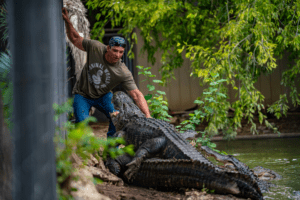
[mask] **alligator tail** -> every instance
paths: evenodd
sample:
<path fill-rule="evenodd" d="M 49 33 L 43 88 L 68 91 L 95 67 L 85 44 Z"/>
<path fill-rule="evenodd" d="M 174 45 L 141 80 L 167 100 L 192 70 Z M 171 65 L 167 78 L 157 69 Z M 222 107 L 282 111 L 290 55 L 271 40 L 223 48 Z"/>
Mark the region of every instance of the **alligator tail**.
<path fill-rule="evenodd" d="M 215 190 L 216 193 L 227 194 L 227 193 L 242 197 L 260 200 L 264 199 L 256 184 L 249 182 L 241 175 L 235 172 L 228 172 L 214 166 L 197 161 L 187 160 L 179 160 L 171 159 L 167 160 L 159 159 L 150 159 L 143 162 L 132 183 L 139 186 L 165 188 L 192 188 L 201 189 L 204 187 L 211 190 Z"/>

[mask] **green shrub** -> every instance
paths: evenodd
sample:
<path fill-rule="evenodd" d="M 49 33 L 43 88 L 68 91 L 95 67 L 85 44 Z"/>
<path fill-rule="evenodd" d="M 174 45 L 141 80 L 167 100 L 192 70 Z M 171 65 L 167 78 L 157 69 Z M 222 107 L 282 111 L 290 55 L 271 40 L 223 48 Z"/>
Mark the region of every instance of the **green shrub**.
<path fill-rule="evenodd" d="M 4 117 L 5 122 L 8 128 L 11 130 L 12 126 L 12 122 L 11 118 L 13 109 L 12 105 L 13 91 L 13 84 L 11 80 L 10 79 L 9 75 L 12 64 L 12 59 L 10 53 L 10 51 L 5 51 L 7 52 L 2 52 L 0 55 L 0 89 L 3 103 Z"/>
<path fill-rule="evenodd" d="M 168 114 L 168 102 L 165 96 L 163 96 L 167 94 L 164 91 L 156 90 L 156 92 L 154 95 L 155 86 L 147 83 L 147 87 L 150 93 L 144 96 L 147 101 L 151 115 L 154 118 L 163 120 L 167 121 L 171 121 L 167 118 L 169 118 L 173 117 Z M 139 76 L 141 74 L 143 75 L 147 78 L 141 81 L 142 82 L 146 81 L 150 82 L 150 78 L 157 76 L 152 74 L 149 70 L 152 68 L 150 67 L 145 68 L 142 66 L 135 66 L 142 71 L 138 72 Z M 160 80 L 152 80 L 153 83 L 162 83 L 162 81 Z"/>
<path fill-rule="evenodd" d="M 90 117 L 81 122 L 75 125 L 69 121 L 64 123 L 63 127 L 56 127 L 57 132 L 54 138 L 56 155 L 56 161 L 57 183 L 57 191 L 60 200 L 72 199 L 71 195 L 64 194 L 61 187 L 64 182 L 69 178 L 71 174 L 75 169 L 72 164 L 71 159 L 71 155 L 74 153 L 81 157 L 83 161 L 83 165 L 86 165 L 89 158 L 92 153 L 98 160 L 101 156 L 105 160 L 108 154 L 110 157 L 115 158 L 120 155 L 127 153 L 134 156 L 133 145 L 129 145 L 119 149 L 115 148 L 117 144 L 125 144 L 125 140 L 122 138 L 109 138 L 106 140 L 103 138 L 99 139 L 92 134 L 92 129 L 88 125 L 89 122 L 96 122 L 96 119 L 94 117 Z M 72 111 L 72 104 L 73 100 L 69 98 L 69 100 L 61 105 L 53 104 L 53 109 L 55 110 L 55 114 L 54 119 L 58 120 L 59 116 L 67 112 Z M 60 133 L 62 130 L 67 131 L 67 139 L 63 139 Z M 100 180 L 94 179 L 95 183 L 100 183 Z M 100 153 L 100 148 L 104 149 Z"/>

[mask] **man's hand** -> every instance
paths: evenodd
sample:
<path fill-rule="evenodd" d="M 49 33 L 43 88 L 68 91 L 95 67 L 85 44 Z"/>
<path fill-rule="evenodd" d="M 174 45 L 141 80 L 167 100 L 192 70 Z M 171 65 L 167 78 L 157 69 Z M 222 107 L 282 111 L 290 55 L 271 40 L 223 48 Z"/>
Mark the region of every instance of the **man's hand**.
<path fill-rule="evenodd" d="M 69 20 L 68 13 L 67 9 L 63 7 L 62 10 L 62 16 L 65 21 Z"/>
<path fill-rule="evenodd" d="M 65 22 L 66 28 L 66 32 L 69 39 L 74 45 L 75 46 L 79 49 L 83 51 L 85 51 L 84 47 L 82 45 L 83 38 L 79 35 L 73 26 L 68 16 L 68 12 L 66 8 L 63 7 L 62 10 L 62 16 Z"/>
<path fill-rule="evenodd" d="M 130 96 L 134 99 L 137 105 L 145 115 L 147 119 L 148 118 L 152 118 L 150 114 L 150 112 L 146 101 L 143 94 L 137 89 L 133 90 L 132 90 L 128 92 Z"/>
<path fill-rule="evenodd" d="M 119 113 L 119 111 L 114 111 L 116 112 L 110 113 L 111 116 L 116 117 Z"/>

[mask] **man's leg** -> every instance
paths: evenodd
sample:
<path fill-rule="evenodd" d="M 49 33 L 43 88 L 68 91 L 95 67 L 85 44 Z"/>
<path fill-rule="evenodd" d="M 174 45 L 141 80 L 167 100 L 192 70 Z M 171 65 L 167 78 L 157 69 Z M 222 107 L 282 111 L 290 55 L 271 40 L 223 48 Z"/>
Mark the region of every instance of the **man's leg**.
<path fill-rule="evenodd" d="M 89 117 L 89 111 L 92 105 L 90 104 L 92 104 L 91 100 L 88 99 L 78 94 L 75 94 L 73 106 L 74 110 L 74 114 L 76 119 L 75 123 L 76 123 L 80 122 Z"/>
<path fill-rule="evenodd" d="M 111 137 L 116 131 L 115 126 L 113 124 L 110 116 L 109 113 L 115 112 L 114 105 L 113 107 L 112 100 L 113 94 L 110 92 L 104 95 L 104 96 L 100 98 L 96 101 L 97 103 L 96 105 L 92 105 L 95 107 L 100 111 L 104 113 L 109 120 L 109 128 L 107 133 L 107 137 Z"/>

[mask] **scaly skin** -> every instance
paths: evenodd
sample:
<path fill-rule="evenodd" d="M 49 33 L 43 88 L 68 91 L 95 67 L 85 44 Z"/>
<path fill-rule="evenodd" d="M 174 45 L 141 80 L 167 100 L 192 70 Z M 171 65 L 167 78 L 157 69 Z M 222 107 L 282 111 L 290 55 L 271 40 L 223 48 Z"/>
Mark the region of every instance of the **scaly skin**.
<path fill-rule="evenodd" d="M 270 191 L 269 190 L 269 188 L 273 185 L 263 180 L 258 178 L 259 175 L 265 173 L 268 177 L 268 173 L 273 175 L 276 178 L 280 179 L 281 177 L 280 175 L 273 171 L 269 169 L 266 169 L 262 167 L 255 167 L 253 172 L 247 165 L 243 163 L 233 156 L 231 155 L 222 155 L 210 149 L 209 147 L 205 146 L 201 146 L 201 150 L 203 151 L 206 156 L 210 156 L 214 157 L 217 161 L 224 163 L 225 166 L 229 164 L 233 165 L 232 169 L 242 174 L 248 175 L 251 179 L 253 183 L 256 181 L 262 193 Z"/>
<path fill-rule="evenodd" d="M 109 164 L 111 170 L 119 174 L 121 170 L 126 164 L 126 170 L 123 175 L 129 180 L 134 180 L 138 181 L 140 179 L 136 175 L 140 173 L 141 167 L 142 165 L 146 167 L 148 166 L 141 163 L 147 158 L 152 158 L 155 156 L 164 159 L 169 159 L 186 160 L 186 162 L 196 162 L 199 169 L 196 170 L 208 169 L 205 173 L 216 179 L 203 179 L 202 182 L 208 184 L 209 188 L 219 191 L 247 197 L 251 194 L 256 194 L 256 199 L 262 199 L 262 195 L 257 183 L 258 182 L 246 172 L 242 173 L 238 172 L 231 172 L 214 165 L 185 140 L 175 129 L 173 125 L 163 121 L 151 118 L 145 118 L 144 114 L 142 113 L 129 97 L 129 96 L 122 92 L 115 93 L 112 101 L 117 111 L 121 112 L 117 115 L 111 115 L 112 120 L 118 132 L 113 136 L 118 137 L 124 137 L 127 144 L 132 144 L 135 146 L 136 156 L 129 162 L 120 162 L 118 167 Z M 159 176 L 153 179 L 160 181 L 172 180 L 172 178 L 167 178 L 167 176 L 163 176 L 162 180 Z M 174 180 L 178 177 L 175 172 L 169 171 L 169 177 L 174 176 Z M 193 181 L 201 183 L 201 177 L 203 178 L 203 175 L 199 175 L 198 179 Z M 243 188 L 247 186 L 249 188 L 251 188 L 251 192 L 245 192 Z M 162 164 L 162 171 L 164 171 L 164 162 L 160 161 Z M 217 184 L 221 182 L 231 183 L 229 184 Z M 184 172 L 189 171 L 181 168 Z M 190 174 L 189 180 L 193 179 Z M 145 171 L 148 173 L 151 171 L 147 170 Z M 192 186 L 198 187 L 197 184 Z M 148 185 L 150 181 L 146 181 Z"/>
<path fill-rule="evenodd" d="M 129 181 L 124 174 L 127 168 L 126 164 L 132 161 L 133 157 L 127 155 L 123 155 L 114 160 L 110 158 L 106 163 L 111 172 L 120 177 L 135 185 L 146 187 L 175 189 L 182 188 L 190 188 L 201 189 L 204 187 L 211 190 L 215 190 L 216 193 L 225 194 L 233 194 L 236 196 L 262 200 L 263 199 L 261 193 L 255 189 L 256 185 L 249 184 L 249 180 L 243 175 L 237 172 L 233 172 L 226 169 L 215 170 L 215 167 L 208 164 L 201 163 L 200 161 L 185 160 L 167 159 L 160 159 L 154 158 L 143 161 L 136 175 Z"/>

